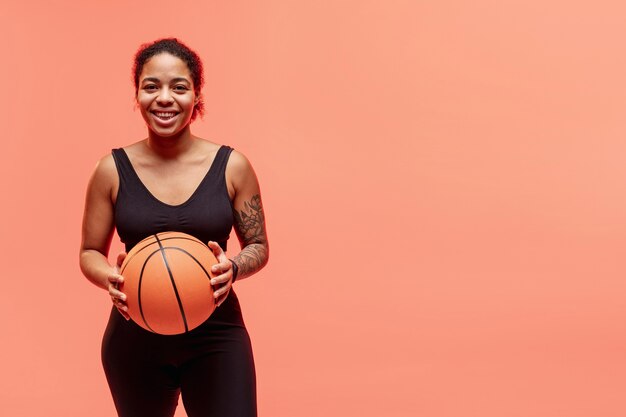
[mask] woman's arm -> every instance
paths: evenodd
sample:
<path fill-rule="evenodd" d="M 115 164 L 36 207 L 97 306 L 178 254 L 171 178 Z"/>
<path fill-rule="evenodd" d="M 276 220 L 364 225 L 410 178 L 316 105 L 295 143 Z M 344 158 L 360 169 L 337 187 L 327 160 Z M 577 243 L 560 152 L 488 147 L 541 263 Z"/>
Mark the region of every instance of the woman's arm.
<path fill-rule="evenodd" d="M 125 295 L 117 289 L 117 285 L 124 279 L 118 272 L 125 253 L 118 254 L 117 267 L 110 265 L 107 259 L 114 231 L 114 216 L 111 196 L 112 184 L 116 177 L 113 157 L 109 155 L 102 158 L 97 164 L 88 184 L 83 215 L 81 244 L 79 252 L 79 263 L 81 271 L 87 279 L 97 286 L 108 291 L 113 299 L 125 300 Z M 126 307 L 123 302 L 115 301 L 117 307 L 123 311 Z"/>
<path fill-rule="evenodd" d="M 242 154 L 234 150 L 232 150 L 227 168 L 229 172 L 235 194 L 233 200 L 234 227 L 242 249 L 240 253 L 231 259 L 238 267 L 237 281 L 252 275 L 261 269 L 267 264 L 269 256 L 269 246 L 266 232 L 265 219 L 258 180 L 249 160 Z"/>

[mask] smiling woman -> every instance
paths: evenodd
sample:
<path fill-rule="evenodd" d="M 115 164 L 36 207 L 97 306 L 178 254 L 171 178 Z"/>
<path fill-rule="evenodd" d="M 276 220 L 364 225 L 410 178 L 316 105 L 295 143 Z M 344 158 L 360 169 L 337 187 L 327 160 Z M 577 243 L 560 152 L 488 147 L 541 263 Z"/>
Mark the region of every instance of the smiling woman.
<path fill-rule="evenodd" d="M 168 53 L 161 53 L 154 56 L 144 64 L 139 79 L 139 87 L 137 93 L 137 102 L 148 127 L 156 134 L 163 136 L 171 136 L 177 134 L 194 120 L 198 112 L 197 107 L 201 96 L 199 90 L 195 90 L 190 71 L 186 64 L 179 58 Z"/>
<path fill-rule="evenodd" d="M 119 416 L 173 416 L 181 394 L 188 417 L 211 415 L 252 417 L 257 415 L 255 367 L 250 340 L 232 283 L 252 275 L 265 266 L 269 253 L 264 214 L 257 177 L 248 159 L 233 148 L 208 141 L 191 134 L 190 123 L 204 111 L 201 90 L 203 83 L 201 60 L 193 51 L 176 39 L 164 39 L 141 46 L 135 57 L 133 76 L 137 103 L 148 129 L 148 137 L 125 147 L 115 149 L 99 161 L 88 185 L 83 221 L 80 266 L 85 276 L 96 285 L 108 291 L 113 305 L 102 342 L 102 363 Z M 166 231 L 176 231 L 190 234 L 207 243 L 219 262 L 212 268 L 216 275 L 211 282 L 218 307 L 202 325 L 184 334 L 168 336 L 151 333 L 129 319 L 125 295 L 117 288 L 124 279 L 119 270 L 127 252 L 147 236 Z M 115 227 L 127 251 L 118 255 L 116 265 L 109 265 L 107 258 Z M 230 259 L 225 256 L 226 244 L 233 226 L 241 245 L 241 252 Z"/>

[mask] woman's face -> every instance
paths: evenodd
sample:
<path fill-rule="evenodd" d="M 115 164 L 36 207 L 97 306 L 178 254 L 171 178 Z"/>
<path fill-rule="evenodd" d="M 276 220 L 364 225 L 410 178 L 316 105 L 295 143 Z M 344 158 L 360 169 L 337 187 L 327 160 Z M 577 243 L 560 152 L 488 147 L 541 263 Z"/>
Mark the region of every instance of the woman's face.
<path fill-rule="evenodd" d="M 168 53 L 161 53 L 150 58 L 144 65 L 140 75 L 137 96 L 137 101 L 143 117 L 149 128 L 156 134 L 163 137 L 174 136 L 184 129 L 190 122 L 194 107 L 199 97 L 195 94 L 193 82 L 190 71 L 184 61 Z"/>

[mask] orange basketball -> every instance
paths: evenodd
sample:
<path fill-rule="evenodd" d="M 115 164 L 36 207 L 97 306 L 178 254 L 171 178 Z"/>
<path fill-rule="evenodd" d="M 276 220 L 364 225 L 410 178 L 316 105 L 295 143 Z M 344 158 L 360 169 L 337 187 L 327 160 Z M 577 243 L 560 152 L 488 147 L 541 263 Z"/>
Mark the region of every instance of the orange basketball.
<path fill-rule="evenodd" d="M 211 315 L 215 308 L 214 292 L 210 280 L 214 275 L 209 269 L 218 262 L 209 247 L 197 238 L 181 232 L 162 232 L 148 237 L 136 244 L 128 253 L 120 269 L 120 274 L 125 278 L 119 289 L 127 295 L 128 312 L 132 320 L 147 330 L 158 334 L 171 335 L 188 332 L 201 324 Z"/>

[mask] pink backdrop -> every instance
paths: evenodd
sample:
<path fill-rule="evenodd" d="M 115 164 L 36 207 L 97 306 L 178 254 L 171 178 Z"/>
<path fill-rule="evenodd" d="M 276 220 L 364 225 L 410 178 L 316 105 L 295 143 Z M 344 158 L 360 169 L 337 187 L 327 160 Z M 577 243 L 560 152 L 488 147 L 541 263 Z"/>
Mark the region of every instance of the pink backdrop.
<path fill-rule="evenodd" d="M 259 274 L 235 285 L 253 343 L 258 377 L 259 415 L 267 417 L 369 416 L 488 417 L 517 416 L 620 417 L 625 415 L 626 284 L 622 266 L 626 238 L 625 5 L 616 1 L 367 1 L 119 1 L 5 1 L 0 7 L 2 101 L 0 169 L 3 233 L 0 246 L 4 268 L 0 322 L 2 328 L 0 394 L 3 416 L 113 416 L 114 409 L 100 361 L 100 345 L 110 306 L 109 296 L 83 278 L 77 262 L 86 182 L 99 157 L 146 136 L 140 113 L 132 110 L 131 57 L 140 43 L 175 35 L 198 51 L 206 63 L 206 117 L 192 126 L 198 136 L 235 147 L 249 157 L 260 179 L 271 249 L 270 264 Z M 123 247 L 115 236 L 110 259 Z M 230 254 L 237 250 L 233 233 Z"/>

